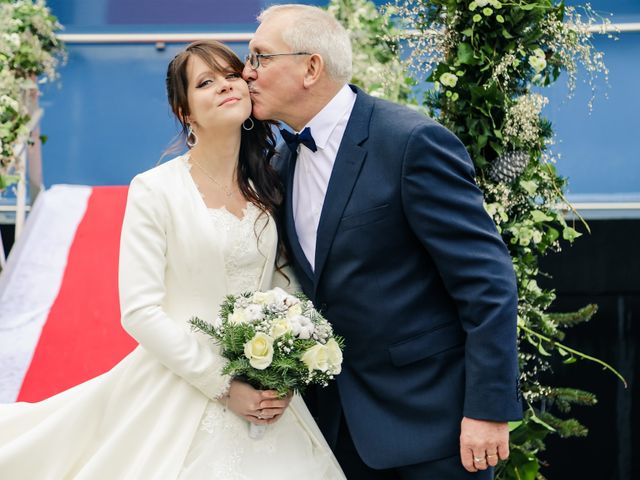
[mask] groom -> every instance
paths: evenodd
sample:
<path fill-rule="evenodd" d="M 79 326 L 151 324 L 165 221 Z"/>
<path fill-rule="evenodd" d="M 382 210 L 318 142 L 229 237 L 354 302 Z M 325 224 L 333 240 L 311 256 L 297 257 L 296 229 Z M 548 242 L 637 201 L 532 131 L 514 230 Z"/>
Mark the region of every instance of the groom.
<path fill-rule="evenodd" d="M 349 480 L 397 479 L 445 480 L 491 478 L 494 464 L 508 456 L 508 421 L 521 418 L 516 349 L 516 285 L 510 257 L 490 217 L 484 212 L 482 195 L 474 182 L 473 165 L 462 143 L 441 125 L 414 111 L 370 96 L 347 83 L 351 76 L 351 50 L 348 34 L 332 16 L 317 8 L 301 5 L 271 6 L 261 14 L 243 74 L 250 85 L 255 118 L 280 120 L 300 134 L 282 133 L 287 142 L 274 161 L 287 189 L 283 207 L 285 240 L 303 290 L 346 340 L 343 370 L 332 387 L 318 391 L 314 413 Z"/>

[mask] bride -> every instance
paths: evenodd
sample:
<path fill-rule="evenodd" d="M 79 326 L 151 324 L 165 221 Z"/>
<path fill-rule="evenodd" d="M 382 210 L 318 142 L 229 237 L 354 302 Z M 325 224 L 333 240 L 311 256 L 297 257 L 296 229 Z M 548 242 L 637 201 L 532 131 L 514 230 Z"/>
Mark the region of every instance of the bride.
<path fill-rule="evenodd" d="M 166 79 L 169 102 L 185 133 L 189 152 L 135 177 L 130 186 L 120 245 L 119 285 L 123 327 L 140 345 L 109 372 L 36 404 L 19 403 L 0 406 L 0 478 L 13 479 L 273 479 L 342 479 L 343 474 L 302 400 L 297 396 L 279 400 L 273 391 L 260 391 L 220 373 L 225 361 L 211 340 L 190 330 L 187 322 L 193 315 L 212 322 L 225 295 L 288 284 L 286 277 L 275 267 L 282 248 L 274 219 L 280 199 L 277 176 L 267 163 L 275 147 L 269 124 L 250 118 L 251 104 L 247 85 L 240 75 L 244 65 L 230 49 L 215 41 L 196 41 L 170 61 Z M 249 423 L 268 425 L 264 436 L 256 440 L 249 438 Z"/>

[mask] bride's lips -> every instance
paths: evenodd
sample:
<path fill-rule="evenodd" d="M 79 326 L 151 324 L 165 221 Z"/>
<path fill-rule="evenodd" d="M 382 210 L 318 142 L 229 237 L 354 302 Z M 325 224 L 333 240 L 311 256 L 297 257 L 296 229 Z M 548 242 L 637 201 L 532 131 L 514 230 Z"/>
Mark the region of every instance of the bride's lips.
<path fill-rule="evenodd" d="M 230 102 L 234 102 L 234 103 L 240 100 L 238 97 L 228 97 L 219 104 L 219 106 L 221 106 Z"/>

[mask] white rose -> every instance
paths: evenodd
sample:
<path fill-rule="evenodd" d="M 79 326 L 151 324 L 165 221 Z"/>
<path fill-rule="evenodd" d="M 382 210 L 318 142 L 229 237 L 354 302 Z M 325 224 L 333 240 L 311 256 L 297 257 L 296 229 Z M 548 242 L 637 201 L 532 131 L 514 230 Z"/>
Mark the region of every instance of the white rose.
<path fill-rule="evenodd" d="M 481 8 L 486 6 L 486 5 L 490 3 L 490 0 L 475 0 L 475 2 L 477 5 L 477 6 Z"/>
<path fill-rule="evenodd" d="M 245 314 L 247 318 L 250 322 L 261 320 L 264 316 L 263 309 L 262 305 L 254 304 L 250 304 L 252 305 L 247 306 L 245 310 Z"/>
<path fill-rule="evenodd" d="M 236 308 L 232 314 L 228 316 L 228 321 L 233 324 L 243 324 L 248 323 L 249 320 L 244 309 L 240 308 Z"/>
<path fill-rule="evenodd" d="M 4 105 L 12 109 L 17 112 L 18 112 L 20 107 L 18 102 L 14 99 L 6 95 L 3 95 L 0 99 L 0 104 Z"/>
<path fill-rule="evenodd" d="M 456 75 L 449 73 L 445 73 L 441 75 L 439 79 L 440 83 L 451 88 L 455 87 L 457 83 L 458 79 Z"/>
<path fill-rule="evenodd" d="M 264 305 L 268 304 L 273 303 L 274 299 L 274 297 L 272 291 L 270 291 L 262 292 L 258 291 L 253 294 L 252 298 L 252 302 Z"/>
<path fill-rule="evenodd" d="M 271 336 L 274 338 L 278 338 L 287 333 L 291 331 L 291 326 L 288 321 L 288 319 L 280 318 L 273 321 L 270 331 Z"/>
<path fill-rule="evenodd" d="M 336 339 L 331 338 L 326 344 L 325 346 L 328 353 L 328 361 L 330 366 L 329 373 L 337 375 L 341 372 L 341 366 L 343 359 L 343 355 L 339 345 L 335 340 Z"/>
<path fill-rule="evenodd" d="M 14 45 L 16 49 L 20 47 L 21 43 L 21 38 L 19 37 L 21 36 L 16 33 L 11 33 L 13 34 L 5 35 L 5 37 L 9 42 L 13 44 Z"/>
<path fill-rule="evenodd" d="M 286 315 L 288 319 L 298 316 L 302 314 L 302 308 L 299 302 L 293 305 L 288 308 Z"/>
<path fill-rule="evenodd" d="M 531 66 L 536 72 L 541 72 L 546 66 L 546 61 L 544 57 L 536 56 L 538 55 L 533 55 L 528 58 L 528 62 Z"/>
<path fill-rule="evenodd" d="M 304 352 L 301 358 L 304 364 L 308 367 L 309 371 L 315 370 L 319 370 L 326 373 L 329 369 L 329 354 L 328 349 L 323 345 L 318 343 Z"/>
<path fill-rule="evenodd" d="M 245 357 L 248 358 L 251 366 L 259 370 L 264 370 L 272 363 L 273 355 L 273 338 L 263 333 L 257 333 L 252 339 L 245 343 L 244 348 Z"/>

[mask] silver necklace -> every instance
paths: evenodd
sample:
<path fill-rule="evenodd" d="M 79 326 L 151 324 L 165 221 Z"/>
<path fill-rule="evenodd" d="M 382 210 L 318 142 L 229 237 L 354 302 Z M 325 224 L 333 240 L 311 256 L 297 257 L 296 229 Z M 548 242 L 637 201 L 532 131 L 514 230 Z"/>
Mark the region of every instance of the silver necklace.
<path fill-rule="evenodd" d="M 221 189 L 223 189 L 225 192 L 226 197 L 231 197 L 233 193 L 234 193 L 232 189 L 222 184 L 211 175 L 210 175 L 208 171 L 203 168 L 198 162 L 194 160 L 193 162 L 209 179 Z"/>

